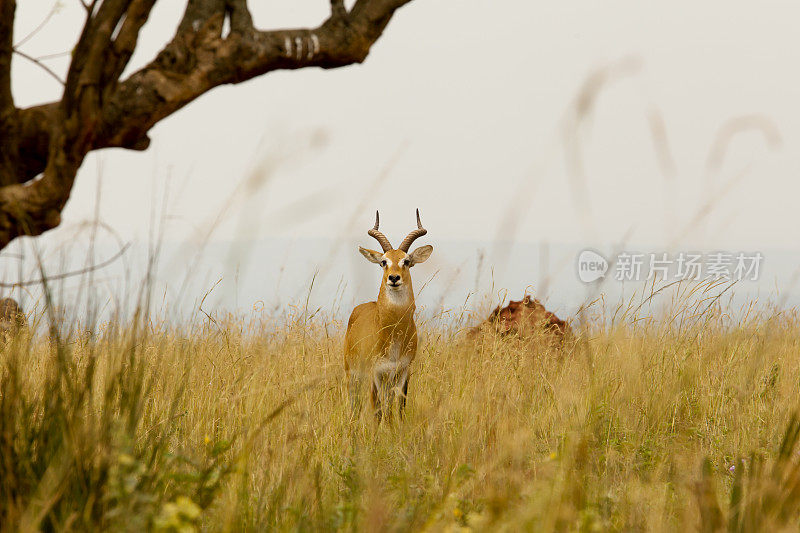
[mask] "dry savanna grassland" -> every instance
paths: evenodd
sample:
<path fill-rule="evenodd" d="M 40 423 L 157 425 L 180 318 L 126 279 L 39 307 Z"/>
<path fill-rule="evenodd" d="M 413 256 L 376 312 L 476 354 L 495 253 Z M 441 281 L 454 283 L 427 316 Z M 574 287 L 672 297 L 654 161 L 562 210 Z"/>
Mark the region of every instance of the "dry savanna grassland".
<path fill-rule="evenodd" d="M 720 302 L 699 291 L 691 304 L 669 305 L 656 314 L 631 304 L 607 313 L 589 305 L 574 323 L 577 337 L 562 348 L 515 338 L 484 337 L 473 343 L 462 334 L 469 321 L 462 314 L 443 313 L 420 324 L 420 347 L 411 378 L 406 419 L 378 426 L 367 411 L 352 421 L 342 366 L 343 326 L 338 320 L 296 310 L 280 317 L 201 316 L 190 326 L 174 327 L 144 316 L 121 323 L 102 323 L 93 334 L 58 331 L 10 338 L 0 353 L 0 524 L 3 530 L 94 531 L 194 531 L 330 530 L 385 531 L 766 530 L 797 529 L 800 515 L 797 408 L 800 379 L 800 318 L 792 311 L 748 311 L 729 316 Z M 50 323 L 46 312 L 31 322 Z"/>

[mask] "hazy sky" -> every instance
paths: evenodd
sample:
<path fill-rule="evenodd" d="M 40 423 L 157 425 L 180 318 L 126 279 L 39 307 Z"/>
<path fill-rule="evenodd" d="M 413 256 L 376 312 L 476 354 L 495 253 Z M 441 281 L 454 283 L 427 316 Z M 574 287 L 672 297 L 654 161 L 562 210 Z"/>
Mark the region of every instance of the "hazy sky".
<path fill-rule="evenodd" d="M 543 242 L 598 246 L 623 239 L 655 248 L 797 248 L 796 231 L 800 218 L 795 206 L 800 188 L 800 108 L 797 103 L 800 56 L 796 24 L 800 14 L 798 2 L 676 1 L 535 2 L 516 0 L 415 0 L 398 12 L 364 64 L 331 71 L 317 69 L 271 73 L 241 85 L 218 88 L 153 128 L 147 153 L 107 150 L 90 155 L 82 168 L 60 228 L 41 241 L 51 246 L 73 234 L 75 225 L 93 217 L 99 178 L 102 184 L 100 216 L 126 240 L 147 239 L 151 200 L 169 190 L 167 241 L 198 241 L 213 226 L 212 241 L 260 242 L 265 239 L 346 238 L 348 262 L 354 240 L 370 244 L 365 234 L 378 207 L 386 233 L 397 241 L 411 228 L 414 207 L 420 207 L 431 243 L 465 240 L 501 253 L 492 243 L 498 238 L 532 245 Z M 249 1 L 258 27 L 317 26 L 326 16 L 329 2 L 322 0 Z M 22 48 L 33 56 L 69 51 L 81 27 L 82 10 L 77 1 L 65 0 L 57 15 Z M 171 36 L 186 2 L 161 0 L 148 22 L 129 71 L 144 65 Z M 18 57 L 14 61 L 14 94 L 19 107 L 59 98 L 60 86 L 35 66 Z M 718 173 L 707 171 L 713 141 L 731 119 L 751 116 L 770 136 L 752 128 L 732 137 Z M 616 65 L 624 67 L 599 88 L 592 110 L 575 122 L 575 101 L 592 74 Z M 654 149 L 649 119 L 655 111 L 661 115 L 676 173 L 667 174 Z M 19 2 L 16 35 L 24 36 L 43 19 L 53 2 Z M 585 181 L 569 172 L 566 154 L 577 146 L 581 156 Z M 714 208 L 699 223 L 695 218 L 710 198 Z M 66 72 L 65 58 L 48 61 L 55 71 Z"/>

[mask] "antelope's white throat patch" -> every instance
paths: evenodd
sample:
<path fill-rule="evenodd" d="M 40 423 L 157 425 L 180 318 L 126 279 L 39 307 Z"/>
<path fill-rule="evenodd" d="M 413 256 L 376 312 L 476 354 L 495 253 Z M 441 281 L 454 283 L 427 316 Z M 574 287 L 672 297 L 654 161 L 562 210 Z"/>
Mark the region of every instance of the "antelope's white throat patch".
<path fill-rule="evenodd" d="M 397 287 L 393 287 L 387 284 L 385 293 L 388 298 L 390 306 L 404 307 L 408 305 L 410 300 L 410 296 L 407 284 L 403 283 Z"/>

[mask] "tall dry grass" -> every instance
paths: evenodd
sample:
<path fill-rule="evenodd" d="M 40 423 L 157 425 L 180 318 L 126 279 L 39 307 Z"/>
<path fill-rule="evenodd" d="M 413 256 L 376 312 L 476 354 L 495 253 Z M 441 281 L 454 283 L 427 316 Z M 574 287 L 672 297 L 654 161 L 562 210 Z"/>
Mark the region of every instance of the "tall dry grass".
<path fill-rule="evenodd" d="M 645 320 L 634 307 L 609 317 L 585 316 L 576 341 L 562 349 L 488 336 L 476 344 L 465 341 L 458 318 L 439 317 L 425 323 L 410 385 L 406 420 L 377 428 L 368 412 L 351 424 L 341 362 L 342 327 L 336 320 L 298 313 L 280 318 L 208 317 L 180 330 L 139 317 L 126 324 L 103 324 L 96 331 L 32 338 L 23 334 L 5 344 L 0 353 L 0 522 L 3 530 L 303 530 L 555 530 L 796 529 L 800 515 L 798 428 L 791 418 L 798 405 L 800 323 L 795 313 L 751 313 L 735 323 L 716 306 L 674 308 L 674 315 Z"/>

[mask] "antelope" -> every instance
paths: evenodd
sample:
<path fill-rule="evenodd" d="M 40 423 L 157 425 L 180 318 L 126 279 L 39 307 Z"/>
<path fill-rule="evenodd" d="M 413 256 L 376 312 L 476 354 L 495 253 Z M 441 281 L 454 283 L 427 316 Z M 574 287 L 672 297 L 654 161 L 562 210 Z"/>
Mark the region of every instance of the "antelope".
<path fill-rule="evenodd" d="M 377 300 L 355 306 L 350 316 L 345 337 L 344 366 L 349 385 L 349 392 L 354 416 L 359 411 L 362 382 L 368 377 L 371 381 L 371 400 L 376 418 L 380 423 L 385 410 L 387 418 L 391 419 L 395 393 L 399 390 L 399 418 L 403 417 L 407 396 L 411 364 L 415 357 L 417 349 L 417 329 L 414 321 L 415 303 L 410 268 L 427 260 L 434 249 L 429 245 L 422 246 L 409 253 L 410 245 L 428 232 L 422 226 L 418 209 L 416 210 L 417 228 L 409 233 L 398 248 L 394 249 L 386 236 L 379 231 L 379 214 L 376 210 L 375 226 L 367 234 L 376 239 L 381 246 L 382 252 L 360 247 L 359 251 L 367 260 L 380 266 L 384 270 Z"/>

